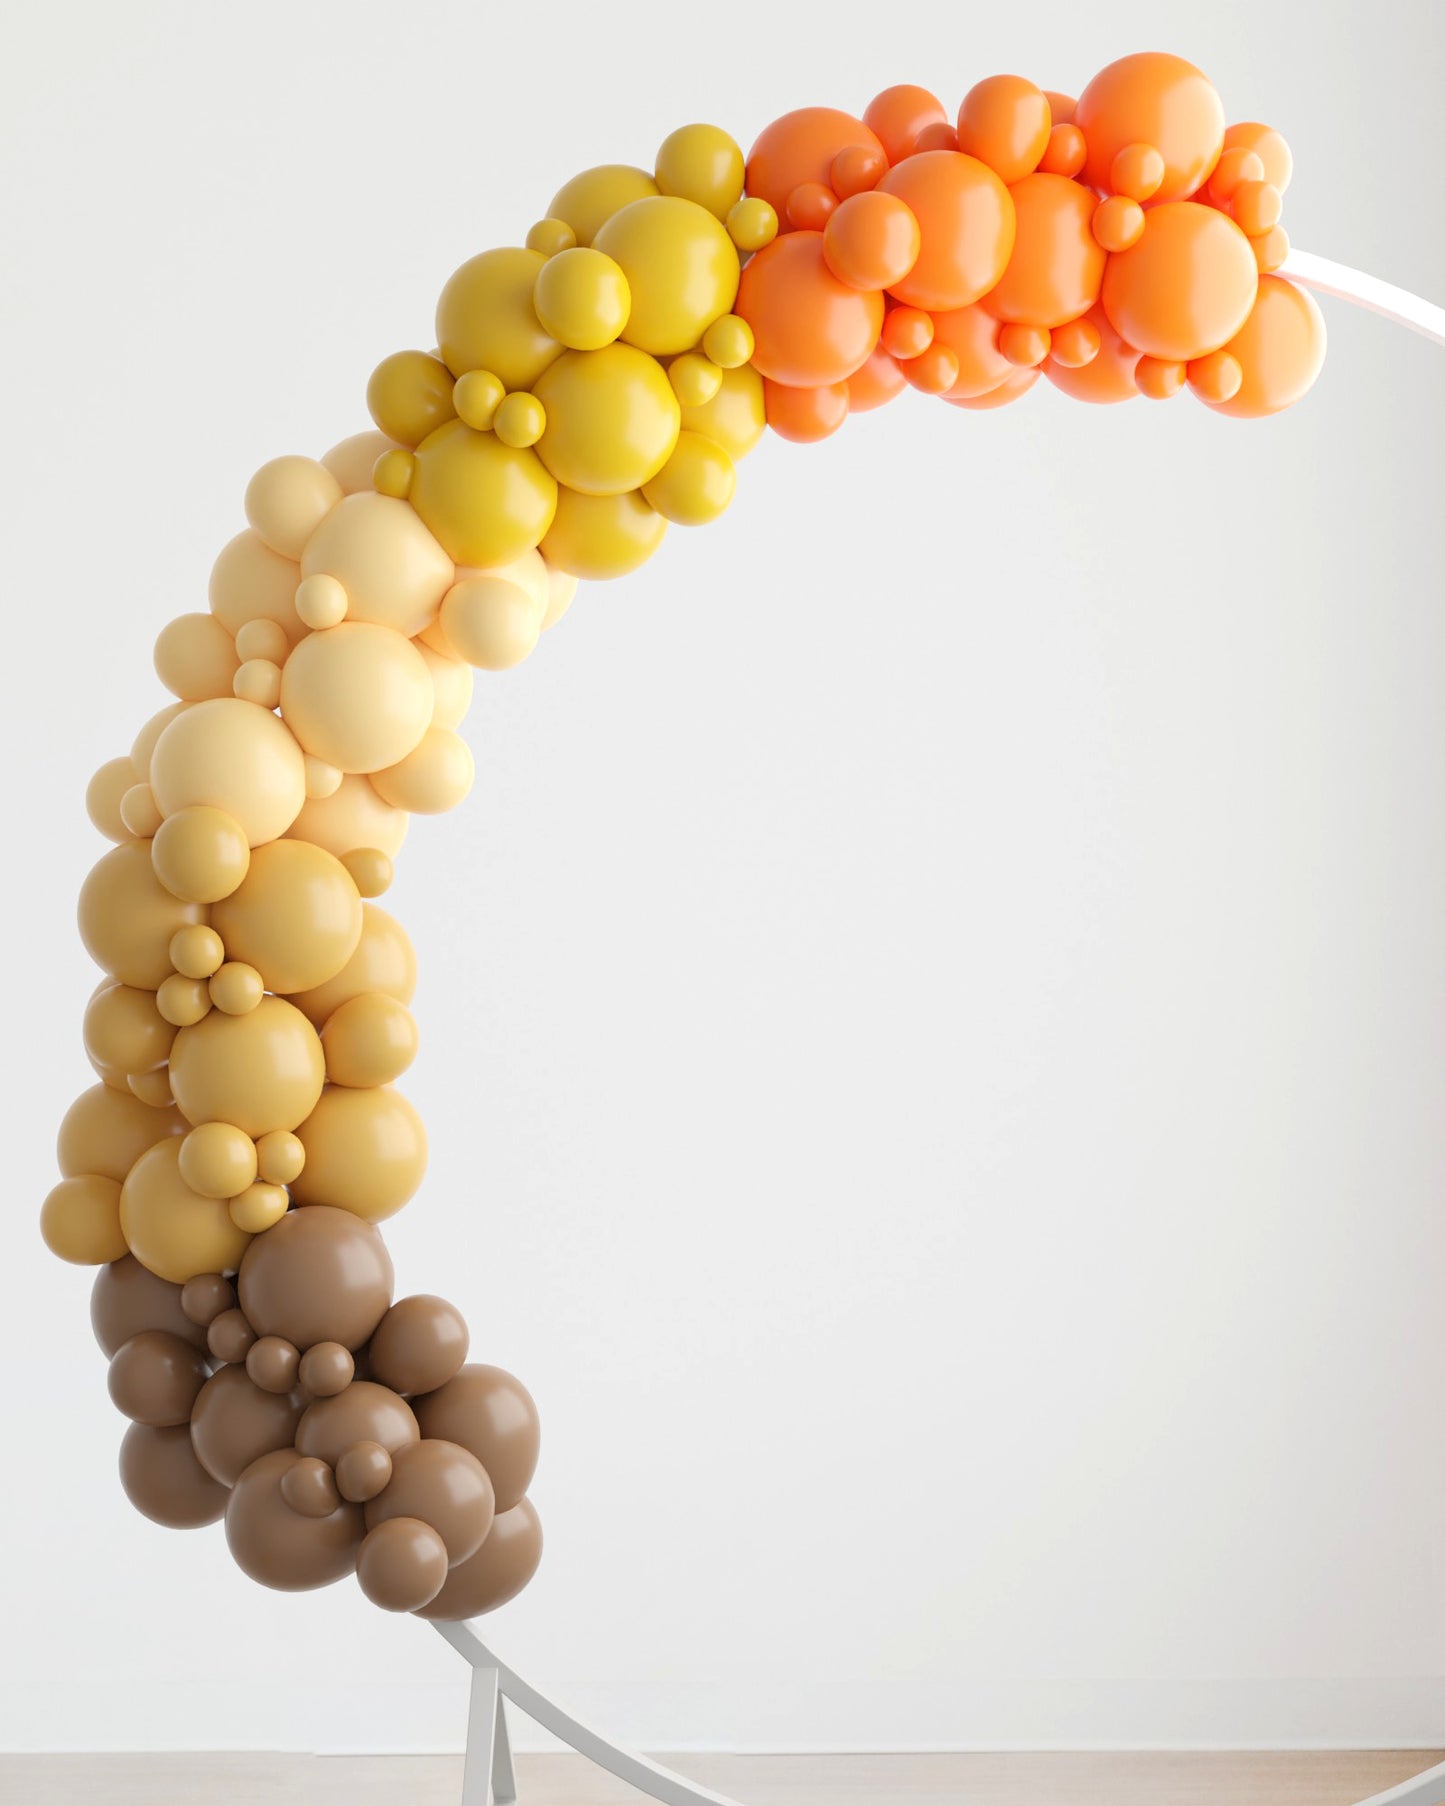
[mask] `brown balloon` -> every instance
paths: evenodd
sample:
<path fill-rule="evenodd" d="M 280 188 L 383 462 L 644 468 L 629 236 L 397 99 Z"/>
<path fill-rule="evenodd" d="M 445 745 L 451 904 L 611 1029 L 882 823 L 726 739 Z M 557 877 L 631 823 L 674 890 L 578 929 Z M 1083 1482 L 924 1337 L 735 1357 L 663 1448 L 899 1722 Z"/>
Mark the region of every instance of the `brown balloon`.
<path fill-rule="evenodd" d="M 526 1497 L 515 1506 L 496 1517 L 488 1537 L 471 1557 L 451 1569 L 437 1597 L 416 1611 L 424 1619 L 454 1621 L 468 1619 L 495 1609 L 519 1594 L 535 1574 L 542 1555 L 542 1531 L 536 1509 Z"/>
<path fill-rule="evenodd" d="M 215 1522 L 225 1513 L 229 1493 L 198 1463 L 187 1426 L 153 1427 L 136 1423 L 128 1427 L 120 1448 L 119 1465 L 120 1480 L 131 1503 L 150 1520 L 170 1528 L 196 1528 Z"/>
<path fill-rule="evenodd" d="M 282 1497 L 291 1509 L 309 1517 L 326 1517 L 337 1509 L 340 1499 L 332 1469 L 319 1459 L 304 1457 L 291 1466 L 282 1476 L 280 1486 Z"/>
<path fill-rule="evenodd" d="M 315 1401 L 305 1409 L 296 1432 L 296 1447 L 302 1454 L 314 1456 L 334 1466 L 344 1452 L 357 1442 L 379 1442 L 393 1457 L 398 1449 L 419 1439 L 417 1420 L 409 1405 L 390 1389 L 368 1381 L 356 1382 L 340 1394 Z"/>
<path fill-rule="evenodd" d="M 226 1536 L 233 1558 L 249 1577 L 275 1590 L 307 1591 L 330 1584 L 352 1572 L 365 1528 L 360 1507 L 343 1501 L 327 1516 L 306 1516 L 292 1509 L 281 1490 L 287 1474 L 302 1458 L 292 1449 L 279 1449 L 264 1455 L 248 1466 L 231 1491 L 225 1513 Z"/>
<path fill-rule="evenodd" d="M 293 1390 L 297 1384 L 299 1364 L 298 1351 L 292 1343 L 276 1336 L 263 1336 L 252 1345 L 245 1358 L 246 1371 L 253 1382 L 268 1392 L 285 1394 Z"/>
<path fill-rule="evenodd" d="M 205 1329 L 222 1313 L 236 1307 L 236 1295 L 233 1283 L 221 1273 L 195 1275 L 181 1288 L 181 1307 L 190 1322 Z"/>
<path fill-rule="evenodd" d="M 210 1372 L 197 1347 L 169 1331 L 141 1330 L 118 1349 L 108 1368 L 108 1388 L 114 1405 L 133 1421 L 156 1428 L 188 1424 L 194 1403 Z"/>
<path fill-rule="evenodd" d="M 454 1442 L 475 1455 L 492 1479 L 498 1514 L 510 1511 L 521 1500 L 535 1473 L 539 1453 L 540 1429 L 536 1404 L 522 1383 L 503 1369 L 483 1364 L 468 1364 L 440 1388 L 414 1401 L 421 1436 Z"/>
<path fill-rule="evenodd" d="M 365 1506 L 365 1515 L 369 1530 L 392 1518 L 416 1518 L 436 1529 L 446 1545 L 449 1566 L 454 1566 L 476 1552 L 490 1531 L 495 1514 L 494 1492 L 489 1477 L 476 1457 L 452 1442 L 422 1439 L 395 1452 L 391 1480 L 384 1490 Z"/>
<path fill-rule="evenodd" d="M 352 1213 L 326 1205 L 310 1205 L 291 1210 L 269 1230 L 252 1238 L 240 1265 L 238 1287 L 241 1306 L 257 1334 L 282 1336 L 304 1352 L 317 1342 L 335 1341 L 355 1350 L 369 1338 L 390 1303 L 394 1281 L 393 1266 L 378 1230 Z"/>
<path fill-rule="evenodd" d="M 302 1410 L 299 1398 L 268 1393 L 255 1385 L 242 1366 L 225 1366 L 212 1376 L 201 1390 L 191 1416 L 191 1435 L 196 1453 L 204 1469 L 225 1486 L 233 1486 L 243 1471 L 260 1456 L 292 1445 Z"/>
<path fill-rule="evenodd" d="M 468 1327 L 457 1308 L 442 1298 L 431 1295 L 414 1295 L 395 1302 L 382 1318 L 368 1345 L 375 1378 L 397 1391 L 409 1395 L 434 1391 L 458 1372 L 466 1357 L 469 1344 Z"/>
<path fill-rule="evenodd" d="M 391 1454 L 377 1442 L 363 1441 L 354 1444 L 343 1452 L 335 1466 L 336 1481 L 341 1495 L 354 1502 L 363 1503 L 376 1497 L 389 1484 L 393 1466 Z"/>
<path fill-rule="evenodd" d="M 231 1308 L 220 1313 L 210 1324 L 207 1331 L 207 1348 L 216 1361 L 234 1364 L 243 1363 L 256 1340 L 256 1335 L 241 1309 Z"/>
<path fill-rule="evenodd" d="M 448 1576 L 447 1550 L 441 1537 L 431 1525 L 411 1517 L 392 1518 L 370 1530 L 362 1543 L 357 1558 L 357 1578 L 366 1597 L 384 1610 L 413 1613 L 434 1600 Z"/>
<path fill-rule="evenodd" d="M 356 1375 L 356 1366 L 352 1354 L 341 1343 L 322 1342 L 313 1345 L 300 1358 L 298 1376 L 301 1389 L 315 1398 L 334 1396 L 345 1389 Z"/>
<path fill-rule="evenodd" d="M 206 1344 L 205 1331 L 187 1318 L 181 1304 L 181 1288 L 156 1276 L 129 1254 L 99 1269 L 91 1293 L 91 1323 L 97 1341 L 107 1357 L 113 1357 L 122 1345 L 141 1330 L 165 1330 L 202 1349 Z"/>

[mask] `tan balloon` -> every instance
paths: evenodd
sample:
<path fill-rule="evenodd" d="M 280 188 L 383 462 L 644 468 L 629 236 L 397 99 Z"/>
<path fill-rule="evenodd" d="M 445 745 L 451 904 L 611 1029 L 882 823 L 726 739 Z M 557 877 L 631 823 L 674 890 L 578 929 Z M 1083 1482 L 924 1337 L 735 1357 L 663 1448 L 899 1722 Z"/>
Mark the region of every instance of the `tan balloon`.
<path fill-rule="evenodd" d="M 427 730 L 417 747 L 396 765 L 373 774 L 371 780 L 380 797 L 394 806 L 413 812 L 428 814 L 443 813 L 457 806 L 471 790 L 475 772 L 472 750 L 462 738 L 450 729 L 434 726 Z"/>
<path fill-rule="evenodd" d="M 214 1010 L 196 1025 L 180 1030 L 171 1051 L 170 1074 L 177 1105 L 188 1122 L 195 1124 L 217 1121 L 233 1124 L 254 1140 L 275 1130 L 293 1130 L 313 1112 L 324 1082 L 324 1060 L 318 1035 L 301 1011 L 282 998 L 267 996 L 250 1013 L 234 1016 Z"/>
<path fill-rule="evenodd" d="M 235 1287 L 220 1274 L 197 1275 L 180 1289 L 180 1303 L 182 1312 L 190 1325 L 196 1328 L 207 1329 L 216 1318 L 236 1305 Z"/>
<path fill-rule="evenodd" d="M 416 1518 L 434 1527 L 446 1543 L 449 1565 L 456 1565 L 477 1551 L 491 1528 L 495 1514 L 494 1491 L 486 1472 L 473 1455 L 455 1444 L 428 1438 L 404 1446 L 394 1452 L 392 1477 L 384 1490 L 364 1507 L 368 1529 L 393 1518 Z"/>
<path fill-rule="evenodd" d="M 283 722 L 261 706 L 232 697 L 196 703 L 167 727 L 156 744 L 150 779 L 164 815 L 199 804 L 222 810 L 239 822 L 252 848 L 276 838 L 292 824 L 305 801 L 305 770 L 302 750 Z"/>
<path fill-rule="evenodd" d="M 133 1421 L 158 1427 L 187 1424 L 199 1393 L 208 1378 L 208 1367 L 201 1353 L 189 1340 L 162 1330 L 141 1330 L 115 1351 L 108 1373 L 108 1387 L 113 1404 Z"/>
<path fill-rule="evenodd" d="M 124 1074 L 147 1072 L 167 1061 L 175 1030 L 157 1011 L 154 992 L 114 983 L 98 991 L 89 1002 L 83 1019 L 83 1037 L 87 1054 L 98 1067 L 108 1067 Z"/>
<path fill-rule="evenodd" d="M 430 721 L 432 686 L 424 661 L 408 639 L 386 627 L 348 619 L 337 627 L 310 634 L 289 657 L 282 675 L 281 710 L 286 725 L 307 751 L 348 773 L 369 773 L 397 763 L 418 744 Z"/>
<path fill-rule="evenodd" d="M 396 448 L 396 443 L 380 431 L 366 431 L 348 437 L 329 450 L 321 461 L 334 475 L 347 495 L 372 491 L 372 473 L 377 460 L 384 452 Z"/>
<path fill-rule="evenodd" d="M 314 1111 L 296 1130 L 306 1150 L 305 1166 L 290 1190 L 296 1202 L 337 1205 L 373 1223 L 398 1212 L 418 1190 L 427 1166 L 427 1140 L 421 1119 L 409 1100 L 389 1086 L 364 1089 L 333 1086 L 324 1091 Z"/>
<path fill-rule="evenodd" d="M 330 1082 L 354 1088 L 367 1088 L 390 1084 L 410 1066 L 418 1048 L 417 1022 L 405 1005 L 384 993 L 372 992 L 353 998 L 336 1009 L 327 1020 L 320 1036 Z"/>
<path fill-rule="evenodd" d="M 133 760 L 126 755 L 107 761 L 94 773 L 87 788 L 85 802 L 87 812 L 94 826 L 109 839 L 117 843 L 132 838 L 120 815 L 120 804 L 124 794 L 140 780 Z M 459 666 L 466 671 L 469 680 L 472 675 L 467 667 Z M 438 655 L 426 653 L 430 658 Z"/>
<path fill-rule="evenodd" d="M 121 1444 L 119 1468 L 122 1485 L 132 1505 L 149 1519 L 169 1528 L 197 1528 L 217 1521 L 227 1509 L 228 1491 L 207 1473 L 196 1458 L 187 1425 L 157 1428 L 137 1423 L 128 1428 Z"/>
<path fill-rule="evenodd" d="M 111 1358 L 126 1341 L 143 1330 L 162 1330 L 175 1335 L 199 1349 L 205 1347 L 205 1331 L 187 1317 L 182 1307 L 182 1289 L 154 1275 L 130 1254 L 100 1269 L 92 1287 L 90 1311 L 92 1329 L 99 1347 Z"/>
<path fill-rule="evenodd" d="M 382 800 L 366 775 L 343 775 L 337 788 L 326 796 L 309 798 L 290 830 L 290 837 L 316 844 L 340 858 L 360 849 L 376 849 L 394 858 L 405 839 L 410 817 Z"/>
<path fill-rule="evenodd" d="M 435 1599 L 447 1576 L 448 1554 L 444 1541 L 433 1527 L 415 1518 L 395 1517 L 376 1525 L 364 1538 L 357 1556 L 357 1576 L 363 1592 L 371 1602 L 384 1610 L 414 1612 Z"/>
<path fill-rule="evenodd" d="M 62 1120 L 57 1138 L 57 1164 L 65 1177 L 97 1173 L 121 1183 L 138 1158 L 161 1139 L 186 1133 L 188 1125 L 175 1107 L 156 1109 L 127 1094 L 98 1083 L 76 1099 Z"/>
<path fill-rule="evenodd" d="M 472 667 L 465 661 L 438 650 L 421 638 L 413 642 L 425 662 L 432 680 L 433 692 L 432 727 L 454 729 L 459 727 L 471 703 L 475 681 Z"/>
<path fill-rule="evenodd" d="M 476 1456 L 488 1472 L 496 1493 L 499 1512 L 506 1512 L 521 1500 L 535 1472 L 540 1448 L 540 1429 L 536 1405 L 523 1383 L 503 1369 L 485 1364 L 468 1364 L 441 1387 L 414 1402 L 423 1436 L 456 1442 Z"/>
<path fill-rule="evenodd" d="M 200 907 L 177 899 L 161 884 L 152 867 L 149 843 L 131 842 L 111 848 L 94 866 L 83 884 L 77 912 L 81 939 L 95 962 L 125 985 L 155 991 L 171 972 L 169 941 L 178 930 L 201 919 Z"/>
<path fill-rule="evenodd" d="M 255 473 L 247 488 L 243 502 L 248 521 L 269 547 L 288 560 L 299 558 L 305 545 L 342 499 L 343 491 L 335 476 L 322 464 L 305 456 L 289 455 L 272 459 Z"/>
<path fill-rule="evenodd" d="M 449 1302 L 431 1294 L 417 1294 L 397 1301 L 382 1318 L 372 1336 L 369 1353 L 375 1378 L 404 1395 L 425 1394 L 440 1388 L 460 1370 L 468 1352 L 469 1332 L 461 1313 Z"/>
<path fill-rule="evenodd" d="M 307 544 L 301 558 L 302 576 L 332 575 L 348 593 L 348 620 L 377 623 L 411 638 L 435 619 L 442 597 L 453 581 L 454 568 L 450 559 L 407 502 L 375 493 L 348 496 L 324 521 Z"/>
<path fill-rule="evenodd" d="M 356 949 L 348 963 L 336 977 L 313 991 L 293 995 L 290 1001 L 320 1027 L 343 1003 L 367 993 L 380 993 L 409 1005 L 415 992 L 417 974 L 416 957 L 409 938 L 399 922 L 377 904 L 364 903 L 362 931 Z"/>
<path fill-rule="evenodd" d="M 335 977 L 354 953 L 362 928 L 362 902 L 351 877 L 335 856 L 310 842 L 286 838 L 256 849 L 241 885 L 212 908 L 211 923 L 225 943 L 228 959 L 246 962 L 257 969 L 268 991 L 280 993 L 309 990 Z"/>
<path fill-rule="evenodd" d="M 353 1352 L 365 1344 L 390 1304 L 394 1279 L 392 1264 L 380 1232 L 345 1210 L 314 1206 L 294 1209 L 271 1229 L 251 1242 L 239 1274 L 238 1291 L 246 1319 L 262 1334 L 282 1337 L 308 1354 L 318 1343 L 336 1343 Z"/>
<path fill-rule="evenodd" d="M 49 1249 L 59 1258 L 77 1265 L 100 1265 L 116 1261 L 126 1253 L 127 1243 L 120 1216 L 120 1187 L 112 1178 L 91 1174 L 64 1178 L 52 1188 L 42 1205 L 40 1223 L 42 1237 Z"/>
<path fill-rule="evenodd" d="M 291 1447 L 302 1410 L 297 1397 L 266 1392 L 252 1382 L 243 1365 L 222 1366 L 203 1386 L 191 1413 L 191 1434 L 197 1456 L 208 1473 L 229 1488 L 253 1461 L 275 1450 Z"/>
<path fill-rule="evenodd" d="M 174 1138 L 159 1144 L 140 1158 L 122 1186 L 119 1205 L 121 1226 L 131 1252 L 156 1275 L 180 1285 L 196 1275 L 237 1269 L 250 1237 L 235 1227 L 224 1201 L 204 1197 L 187 1185 L 180 1171 L 180 1145 Z"/>
<path fill-rule="evenodd" d="M 250 1578 L 277 1590 L 298 1591 L 324 1587 L 352 1572 L 365 1526 L 360 1507 L 342 1500 L 327 1516 L 307 1516 L 292 1509 L 281 1490 L 285 1478 L 302 1458 L 294 1449 L 281 1449 L 261 1456 L 243 1472 L 232 1491 L 225 1512 L 227 1542 L 234 1560 Z"/>
<path fill-rule="evenodd" d="M 450 1570 L 439 1594 L 416 1614 L 430 1620 L 455 1621 L 478 1616 L 499 1607 L 520 1593 L 536 1572 L 542 1553 L 542 1533 L 540 1521 L 531 1500 L 524 1499 L 511 1509 L 497 1514 L 487 1538 L 471 1557 Z"/>
<path fill-rule="evenodd" d="M 249 620 L 264 618 L 279 622 L 293 645 L 305 631 L 295 609 L 294 596 L 301 577 L 298 564 L 274 551 L 254 530 L 246 530 L 231 540 L 218 556 L 210 577 L 209 604 L 211 611 L 234 636 Z"/>
<path fill-rule="evenodd" d="M 331 1467 L 313 1457 L 305 1457 L 288 1469 L 281 1479 L 281 1495 L 292 1510 L 309 1517 L 326 1517 L 336 1510 L 341 1500 Z"/>
<path fill-rule="evenodd" d="M 396 1460 L 398 1451 L 420 1439 L 415 1416 L 405 1401 L 389 1389 L 370 1381 L 358 1380 L 339 1394 L 314 1401 L 305 1409 L 296 1432 L 296 1448 L 302 1454 L 316 1457 L 333 1466 L 351 1446 L 359 1442 L 378 1443 Z"/>
<path fill-rule="evenodd" d="M 240 662 L 231 632 L 211 613 L 189 613 L 176 618 L 160 631 L 154 650 L 154 668 L 165 687 L 182 700 L 193 701 L 229 695 Z"/>

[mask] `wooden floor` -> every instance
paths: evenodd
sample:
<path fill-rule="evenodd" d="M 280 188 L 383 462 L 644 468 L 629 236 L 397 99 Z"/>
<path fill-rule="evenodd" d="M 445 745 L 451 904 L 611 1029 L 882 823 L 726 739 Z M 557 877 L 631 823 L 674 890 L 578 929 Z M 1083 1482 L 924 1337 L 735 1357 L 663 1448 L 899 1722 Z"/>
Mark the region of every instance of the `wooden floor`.
<path fill-rule="evenodd" d="M 971 1806 L 1350 1806 L 1445 1759 L 1445 1752 L 1242 1754 L 809 1756 L 677 1756 L 668 1765 L 753 1806 Z M 0 1801 L 6 1806 L 332 1806 L 458 1806 L 461 1758 L 255 1756 L 251 1755 L 0 1756 Z M 636 1806 L 639 1796 L 574 1756 L 519 1757 L 519 1806 Z"/>

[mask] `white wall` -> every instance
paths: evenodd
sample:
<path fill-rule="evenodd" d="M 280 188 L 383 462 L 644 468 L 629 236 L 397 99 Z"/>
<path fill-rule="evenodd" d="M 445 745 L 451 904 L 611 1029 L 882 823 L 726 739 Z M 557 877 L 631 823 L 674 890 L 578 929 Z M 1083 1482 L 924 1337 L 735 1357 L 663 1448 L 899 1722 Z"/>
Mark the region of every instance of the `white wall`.
<path fill-rule="evenodd" d="M 744 468 L 737 508 L 615 588 L 591 587 L 528 668 L 478 686 L 476 792 L 457 817 L 415 826 L 391 899 L 419 946 L 424 1050 L 409 1085 L 434 1135 L 429 1184 L 389 1233 L 404 1286 L 449 1293 L 472 1320 L 477 1352 L 524 1375 L 545 1413 L 543 1574 L 493 1625 L 501 1648 L 625 1738 L 660 1746 L 1438 1743 L 1445 1739 L 1444 1439 L 1445 727 L 1438 521 L 1445 358 L 1382 322 L 1333 308 L 1327 371 L 1307 404 L 1270 424 L 1225 422 L 1191 403 L 1092 411 L 1045 391 L 1001 415 L 963 415 L 912 396 L 811 450 L 767 443 Z M 85 1321 L 89 1276 L 50 1261 L 33 1228 L 62 1108 L 88 1080 L 78 1023 L 93 978 L 72 927 L 73 898 L 99 846 L 80 810 L 85 779 L 163 699 L 147 667 L 154 631 L 199 598 L 257 463 L 358 429 L 373 362 L 428 337 L 435 291 L 465 254 L 522 234 L 563 178 L 590 161 L 645 159 L 674 124 L 713 117 L 743 139 L 792 104 L 862 105 L 887 80 L 931 81 L 952 101 L 979 75 L 1013 67 L 1068 89 L 1126 49 L 1176 47 L 1214 74 L 1232 116 L 1277 121 L 1298 155 L 1286 216 L 1297 243 L 1441 296 L 1440 9 L 1356 4 L 1268 4 L 849 8 L 831 36 L 773 4 L 704 9 L 82 4 L 12 6 L 0 66 L 7 430 L 4 435 L 8 1020 L 7 1420 L 0 1740 L 16 1747 L 456 1747 L 463 1723 L 460 1665 L 425 1625 L 382 1617 L 353 1590 L 271 1596 L 232 1569 L 220 1533 L 163 1533 L 127 1509 L 112 1469 L 121 1431 Z"/>

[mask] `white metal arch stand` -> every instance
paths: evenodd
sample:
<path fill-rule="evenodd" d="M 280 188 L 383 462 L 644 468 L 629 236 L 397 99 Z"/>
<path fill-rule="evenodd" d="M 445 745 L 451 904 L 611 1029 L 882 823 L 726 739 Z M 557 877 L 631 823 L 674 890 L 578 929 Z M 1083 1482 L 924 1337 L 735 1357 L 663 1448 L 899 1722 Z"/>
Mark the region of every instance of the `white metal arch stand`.
<path fill-rule="evenodd" d="M 664 1806 L 740 1806 L 739 1802 L 704 1787 L 614 1743 L 579 1720 L 504 1664 L 466 1623 L 435 1623 L 434 1627 L 472 1667 L 468 1734 L 461 1806 L 513 1806 L 518 1799 L 505 1711 L 507 1700 L 584 1757 Z M 1302 286 L 1341 299 L 1389 318 L 1445 346 L 1445 309 L 1384 281 L 1310 253 L 1295 250 L 1281 272 Z M 1445 1767 L 1444 1763 L 1392 1789 L 1361 1802 L 1358 1806 L 1445 1806 Z"/>

